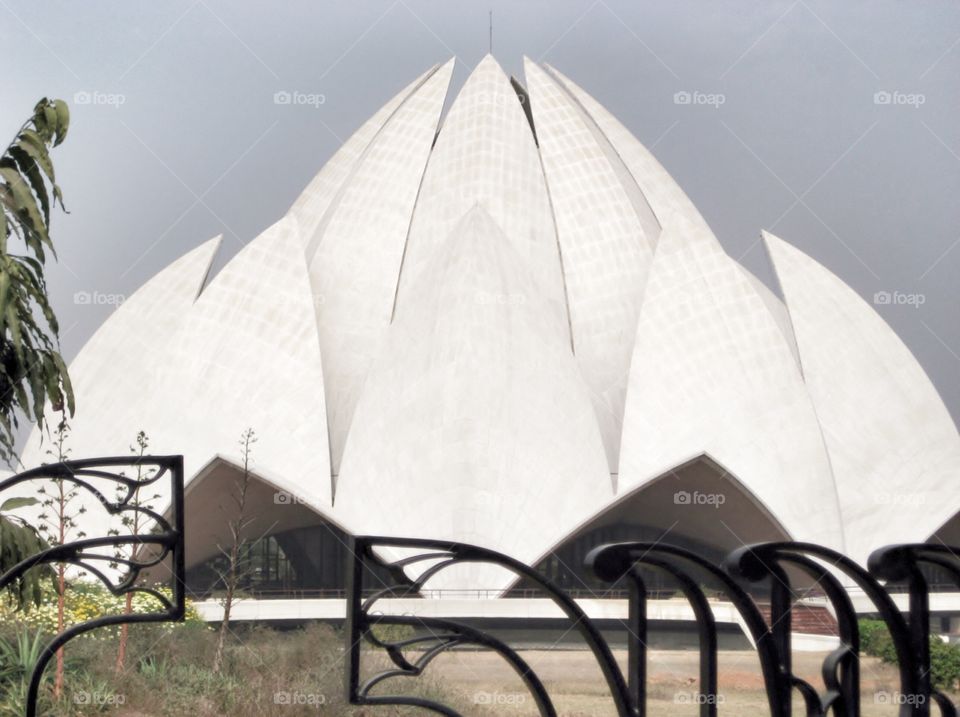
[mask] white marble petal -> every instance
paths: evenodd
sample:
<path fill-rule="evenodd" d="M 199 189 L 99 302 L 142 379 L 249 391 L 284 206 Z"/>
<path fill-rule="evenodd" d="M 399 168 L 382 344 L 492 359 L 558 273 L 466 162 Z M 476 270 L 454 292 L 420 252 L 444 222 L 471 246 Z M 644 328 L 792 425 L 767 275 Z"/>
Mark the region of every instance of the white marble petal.
<path fill-rule="evenodd" d="M 425 267 L 421 282 L 410 289 L 407 307 L 391 327 L 382 353 L 371 370 L 354 422 L 341 470 L 336 509 L 345 522 L 367 533 L 459 540 L 499 550 L 521 560 L 533 560 L 613 496 L 602 443 L 585 386 L 567 344 L 542 318 L 551 300 L 533 291 L 530 265 L 484 209 L 477 207 L 463 219 Z M 443 572 L 429 583 L 432 588 L 505 589 L 512 579 L 501 570 L 482 567 Z"/>
<path fill-rule="evenodd" d="M 821 425 L 835 473 L 843 525 L 852 557 L 862 560 L 880 544 L 926 540 L 933 531 L 960 509 L 956 488 L 960 483 L 960 440 L 957 429 L 929 378 L 899 337 L 863 299 L 827 269 L 790 244 L 768 233 L 763 234 L 782 286 L 796 336 L 803 373 Z"/>
<path fill-rule="evenodd" d="M 252 451 L 261 470 L 284 477 L 300 496 L 317 504 L 331 504 L 331 487 L 321 353 L 313 313 L 314 302 L 295 220 L 288 215 L 252 241 L 215 277 L 181 321 L 180 330 L 172 339 L 155 376 L 157 408 L 165 410 L 164 445 L 184 454 L 186 475 L 192 476 L 216 454 L 237 463 L 242 459 L 239 438 L 244 429 L 253 428 L 259 437 Z"/>
<path fill-rule="evenodd" d="M 370 362 L 377 353 L 384 332 L 390 322 L 410 223 L 427 159 L 430 153 L 453 66 L 453 59 L 435 71 L 399 105 L 363 153 L 330 206 L 317 231 L 317 243 L 310 261 L 310 278 L 316 300 L 317 329 L 325 365 L 326 393 L 330 431 L 330 451 L 333 470 L 336 475 L 355 407 Z"/>
<path fill-rule="evenodd" d="M 202 244 L 157 273 L 116 309 L 85 345 L 71 363 L 69 369 L 76 398 L 77 410 L 72 422 L 71 448 L 74 457 L 89 457 L 126 454 L 140 429 L 161 430 L 161 425 L 151 425 L 150 417 L 155 415 L 155 393 L 158 362 L 199 294 L 221 240 L 218 236 Z M 21 454 L 23 467 L 31 468 L 51 460 L 39 431 L 34 428 Z"/>
<path fill-rule="evenodd" d="M 299 196 L 289 211 L 298 221 L 308 260 L 312 258 L 320 239 L 318 229 L 329 206 L 366 148 L 405 99 L 435 73 L 439 66 L 434 66 L 397 94 L 358 129 L 336 152 L 324 165 Z"/>
<path fill-rule="evenodd" d="M 611 473 L 616 473 L 619 454 L 625 392 L 636 327 L 646 279 L 660 228 L 635 182 L 596 125 L 565 88 L 534 63 L 525 60 L 525 71 L 536 131 L 560 245 L 575 356 L 588 386 L 604 439 Z"/>
<path fill-rule="evenodd" d="M 496 61 L 488 54 L 473 71 L 449 110 L 430 158 L 414 213 L 402 271 L 396 311 L 398 317 L 406 310 L 406 296 L 443 243 L 453 236 L 453 231 L 467 211 L 478 203 L 501 228 L 519 256 L 528 260 L 532 278 L 550 302 L 550 309 L 544 318 L 570 341 L 559 255 L 551 210 L 536 145 L 518 96 Z"/>
<path fill-rule="evenodd" d="M 701 226 L 679 217 L 664 226 L 648 281 L 630 373 L 620 467 L 620 489 L 624 491 L 641 486 L 695 455 L 706 454 L 723 465 L 796 539 L 809 539 L 843 550 L 843 533 L 831 469 L 811 402 L 793 356 L 781 330 L 744 274 Z M 687 525 L 677 529 L 695 532 L 695 526 Z"/>

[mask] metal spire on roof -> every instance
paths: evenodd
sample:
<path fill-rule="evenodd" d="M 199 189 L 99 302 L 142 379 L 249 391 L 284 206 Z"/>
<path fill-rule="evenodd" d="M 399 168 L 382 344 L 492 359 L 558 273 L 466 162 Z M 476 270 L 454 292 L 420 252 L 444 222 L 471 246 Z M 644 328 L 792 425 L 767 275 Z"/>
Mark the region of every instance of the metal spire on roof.
<path fill-rule="evenodd" d="M 493 14 L 492 9 L 489 12 L 489 53 L 492 54 L 493 52 Z"/>

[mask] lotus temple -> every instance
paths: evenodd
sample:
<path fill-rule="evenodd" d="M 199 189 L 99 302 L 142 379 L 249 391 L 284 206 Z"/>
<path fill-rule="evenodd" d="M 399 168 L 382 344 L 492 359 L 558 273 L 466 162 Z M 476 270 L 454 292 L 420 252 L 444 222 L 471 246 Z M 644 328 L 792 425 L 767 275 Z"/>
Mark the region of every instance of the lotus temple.
<path fill-rule="evenodd" d="M 149 434 L 152 452 L 185 455 L 188 584 L 198 596 L 215 587 L 211 563 L 228 537 L 228 494 L 241 472 L 240 433 L 254 428 L 251 534 L 261 537 L 255 588 L 264 595 L 321 597 L 342 585 L 348 535 L 371 534 L 450 539 L 495 549 L 539 568 L 565 588 L 590 587 L 582 556 L 596 544 L 621 539 L 661 540 L 718 556 L 745 543 L 776 538 L 817 542 L 863 561 L 873 548 L 900 541 L 960 541 L 960 436 L 935 388 L 903 342 L 857 292 L 786 239 L 761 235 L 777 281 L 768 287 L 724 251 L 700 213 L 652 153 L 581 87 L 557 69 L 525 60 L 523 81 L 508 77 L 489 55 L 449 99 L 453 60 L 430 68 L 391 99 L 341 146 L 281 217 L 211 277 L 220 238 L 205 241 L 154 276 L 109 317 L 70 366 L 78 405 L 70 439 L 73 457 L 124 454 L 140 429 Z M 502 597 L 522 588 L 497 567 L 475 565 L 442 572 L 428 583 L 434 597 Z M 35 430 L 21 456 L 27 468 L 44 462 L 48 443 Z"/>

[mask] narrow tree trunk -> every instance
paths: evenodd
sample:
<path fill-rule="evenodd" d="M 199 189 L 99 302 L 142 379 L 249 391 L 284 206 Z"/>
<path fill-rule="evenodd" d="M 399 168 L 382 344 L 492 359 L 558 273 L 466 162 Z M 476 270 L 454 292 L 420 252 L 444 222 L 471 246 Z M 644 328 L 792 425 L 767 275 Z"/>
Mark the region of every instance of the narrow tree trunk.
<path fill-rule="evenodd" d="M 65 565 L 58 565 L 58 598 L 57 631 L 59 633 L 63 632 L 65 624 Z M 62 692 L 64 679 L 64 650 L 61 646 L 56 653 L 56 663 L 54 687 L 54 698 L 59 699 Z"/>
<path fill-rule="evenodd" d="M 65 564 L 60 563 L 57 570 L 58 584 L 58 606 L 57 629 L 58 633 L 62 633 L 65 626 L 65 574 L 66 568 Z M 62 645 L 57 651 L 54 687 L 54 698 L 59 699 L 62 693 L 64 678 L 64 649 Z M 60 511 L 59 530 L 59 544 L 63 545 L 66 538 L 66 527 L 64 515 L 66 509 L 64 488 L 62 480 L 59 484 L 59 507 Z"/>
<path fill-rule="evenodd" d="M 115 672 L 119 674 L 123 672 L 128 638 L 129 625 L 125 623 L 121 625 L 121 627 L 115 668 Z M 129 615 L 132 611 L 132 604 L 133 596 L 131 592 L 126 595 L 125 609 L 124 614 Z"/>
<path fill-rule="evenodd" d="M 238 585 L 244 574 L 241 569 L 241 558 L 244 548 L 244 535 L 247 525 L 245 518 L 246 497 L 250 479 L 250 451 L 252 443 L 256 441 L 253 429 L 249 428 L 242 434 L 241 441 L 243 448 L 243 477 L 234 494 L 234 498 L 237 509 L 237 519 L 230 521 L 231 544 L 229 552 L 223 551 L 228 559 L 228 567 L 224 578 L 226 590 L 223 617 L 220 627 L 212 668 L 214 674 L 219 674 L 222 669 L 226 638 L 229 628 L 233 602 Z"/>
<path fill-rule="evenodd" d="M 237 566 L 239 555 L 239 542 L 235 539 L 231 550 L 229 571 L 224 602 L 224 612 L 219 631 L 217 645 L 214 658 L 213 667 L 214 674 L 221 673 L 226 637 L 228 632 L 237 575 Z"/>
<path fill-rule="evenodd" d="M 123 623 L 120 630 L 115 670 L 118 675 L 124 671 L 129 632 L 129 624 Z M 134 492 L 132 499 L 132 506 L 139 509 L 144 503 L 141 499 L 140 492 L 143 476 L 142 469 L 138 463 L 137 478 L 138 486 Z M 138 459 L 143 459 L 148 445 L 148 439 L 144 431 L 139 431 L 136 441 L 139 448 L 138 454 L 136 448 L 130 447 L 137 455 Z M 135 510 L 129 524 L 130 532 L 134 535 L 138 535 L 140 530 L 140 512 Z M 124 615 L 130 615 L 132 611 L 133 593 L 129 591 L 125 596 L 125 604 Z M 131 559 L 137 559 L 137 546 L 132 546 L 131 551 Z M 155 495 L 154 499 L 160 497 Z"/>

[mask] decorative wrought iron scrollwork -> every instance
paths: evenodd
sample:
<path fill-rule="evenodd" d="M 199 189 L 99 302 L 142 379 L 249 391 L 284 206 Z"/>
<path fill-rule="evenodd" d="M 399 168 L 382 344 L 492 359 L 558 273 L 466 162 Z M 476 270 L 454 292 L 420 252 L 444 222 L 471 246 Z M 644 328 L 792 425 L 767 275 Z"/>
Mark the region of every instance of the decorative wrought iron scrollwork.
<path fill-rule="evenodd" d="M 956 717 L 957 709 L 946 695 L 930 685 L 929 587 L 923 569 L 926 565 L 948 573 L 960 589 L 960 550 L 931 544 L 897 545 L 874 551 L 866 569 L 836 551 L 810 543 L 776 542 L 746 546 L 731 553 L 721 566 L 687 550 L 658 543 L 621 543 L 598 546 L 587 555 L 586 564 L 605 582 L 627 581 L 629 591 L 627 675 L 623 674 L 600 631 L 574 600 L 531 568 L 501 553 L 461 543 L 379 537 L 360 537 L 353 540 L 353 566 L 348 576 L 347 655 L 346 689 L 349 702 L 360 705 L 416 705 L 451 717 L 459 714 L 450 707 L 417 697 L 372 695 L 370 690 L 393 677 L 419 677 L 439 653 L 465 645 L 486 647 L 500 654 L 523 679 L 543 716 L 557 713 L 544 684 L 516 650 L 489 635 L 453 620 L 373 613 L 373 609 L 382 598 L 416 596 L 433 576 L 455 564 L 484 562 L 504 567 L 535 585 L 561 609 L 589 646 L 602 671 L 615 708 L 621 717 L 642 717 L 646 714 L 647 604 L 644 570 L 659 570 L 671 576 L 690 605 L 699 631 L 700 657 L 698 706 L 701 717 L 715 717 L 719 703 L 716 619 L 704 586 L 708 584 L 736 609 L 756 649 L 772 717 L 790 717 L 796 693 L 808 717 L 860 717 L 860 635 L 852 593 L 859 590 L 889 629 L 898 659 L 900 684 L 899 717 L 929 717 L 934 703 L 942 716 Z M 791 661 L 794 604 L 801 596 L 791 577 L 818 587 L 832 607 L 839 645 L 822 660 L 822 689 L 794 674 Z M 363 577 L 372 564 L 384 564 L 401 579 L 410 567 L 420 571 L 412 583 L 383 588 L 364 598 Z M 394 666 L 362 681 L 360 677 L 361 644 L 363 640 L 385 651 Z M 378 625 L 404 625 L 421 628 L 426 633 L 393 642 L 375 635 Z M 770 615 L 766 617 L 748 587 L 769 589 Z M 891 586 L 906 584 L 909 606 L 903 613 L 892 595 Z M 383 550 L 407 556 L 387 563 L 380 558 Z M 418 656 L 406 656 L 412 648 Z"/>
<path fill-rule="evenodd" d="M 687 550 L 659 543 L 620 543 L 597 547 L 588 553 L 585 561 L 601 579 L 611 583 L 626 576 L 633 586 L 630 602 L 630 628 L 628 632 L 628 661 L 630 676 L 632 712 L 619 714 L 643 717 L 646 713 L 645 667 L 647 659 L 645 590 L 639 568 L 646 566 L 661 570 L 674 577 L 693 610 L 697 623 L 700 648 L 700 663 L 698 700 L 701 717 L 715 717 L 720 700 L 717 689 L 718 674 L 716 625 L 712 611 L 702 586 L 704 576 L 712 580 L 740 614 L 757 650 L 771 713 L 777 717 L 788 717 L 790 711 L 783 712 L 783 704 L 789 704 L 790 686 L 786 676 L 780 669 L 781 653 L 763 615 L 753 599 L 735 579 L 720 567 Z"/>
<path fill-rule="evenodd" d="M 943 545 L 921 544 L 893 545 L 874 551 L 869 558 L 867 570 L 836 551 L 818 545 L 806 543 L 775 542 L 743 547 L 729 555 L 726 566 L 731 573 L 752 581 L 770 578 L 774 607 L 771 629 L 778 645 L 785 672 L 800 690 L 807 704 L 808 715 L 860 715 L 859 634 L 856 610 L 850 597 L 852 589 L 861 590 L 888 628 L 896 652 L 900 681 L 899 700 L 901 717 L 928 717 L 934 702 L 942 715 L 956 717 L 956 708 L 947 696 L 931 686 L 929 589 L 922 570 L 923 565 L 935 566 L 947 572 L 960 588 L 960 561 L 958 549 Z M 831 603 L 838 627 L 840 646 L 824 659 L 822 674 L 826 689 L 822 694 L 789 672 L 791 588 L 787 573 L 791 567 L 814 579 Z M 910 603 L 905 615 L 897 606 L 887 586 L 906 582 Z"/>
<path fill-rule="evenodd" d="M 485 647 L 499 653 L 517 673 L 530 691 L 541 715 L 554 717 L 558 714 L 544 685 L 515 649 L 494 637 L 455 621 L 434 618 L 397 615 L 375 615 L 372 610 L 376 603 L 386 598 L 417 596 L 425 583 L 442 570 L 459 563 L 489 563 L 507 569 L 537 585 L 562 611 L 580 634 L 598 662 L 619 714 L 630 714 L 630 698 L 626 683 L 607 642 L 576 602 L 530 567 L 506 555 L 468 544 L 416 539 L 357 537 L 351 541 L 351 552 L 354 557 L 347 581 L 348 606 L 346 637 L 347 663 L 346 682 L 348 699 L 352 704 L 375 705 L 410 705 L 425 708 L 450 717 L 459 717 L 459 713 L 449 707 L 424 698 L 407 696 L 373 696 L 371 689 L 392 676 L 419 676 L 433 659 L 443 652 L 459 646 L 470 645 Z M 410 584 L 384 587 L 367 598 L 363 597 L 363 578 L 370 564 L 380 563 L 373 550 L 385 548 L 422 552 L 388 563 L 387 567 L 396 574 L 399 582 L 404 579 L 403 570 L 424 563 L 428 566 Z M 360 682 L 361 643 L 365 641 L 386 650 L 395 667 Z M 425 628 L 428 634 L 406 640 L 387 642 L 375 637 L 374 628 L 379 625 L 401 625 Z M 414 646 L 422 647 L 422 654 L 415 660 L 408 660 L 402 650 Z"/>
<path fill-rule="evenodd" d="M 156 623 L 182 620 L 185 614 L 184 509 L 183 456 L 136 456 L 72 460 L 46 465 L 14 475 L 0 483 L 0 492 L 40 481 L 62 481 L 76 487 L 89 499 L 95 500 L 107 515 L 120 518 L 137 513 L 142 520 L 135 521 L 143 528 L 134 533 L 112 530 L 111 534 L 84 538 L 52 546 L 23 560 L 0 576 L 0 591 L 13 584 L 30 570 L 45 565 L 68 564 L 94 576 L 116 596 L 139 592 L 149 594 L 158 601 L 160 609 L 150 612 L 103 616 L 71 626 L 56 636 L 44 647 L 31 674 L 27 695 L 27 717 L 34 717 L 44 669 L 59 649 L 74 637 L 101 627 L 133 623 Z M 137 498 L 138 492 L 148 487 L 167 490 L 170 502 L 169 515 L 163 515 L 142 504 Z M 153 587 L 137 584 L 144 571 L 158 570 L 165 564 L 169 572 L 170 596 Z M 125 474 L 125 469 L 138 473 L 139 479 Z M 116 554 L 119 548 L 126 548 L 126 555 Z"/>

